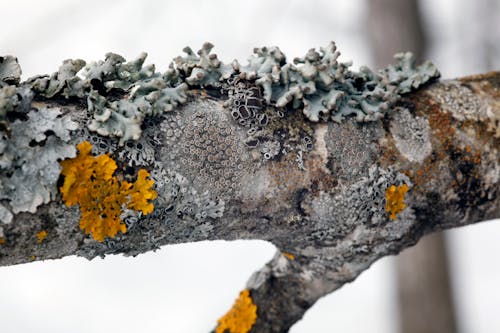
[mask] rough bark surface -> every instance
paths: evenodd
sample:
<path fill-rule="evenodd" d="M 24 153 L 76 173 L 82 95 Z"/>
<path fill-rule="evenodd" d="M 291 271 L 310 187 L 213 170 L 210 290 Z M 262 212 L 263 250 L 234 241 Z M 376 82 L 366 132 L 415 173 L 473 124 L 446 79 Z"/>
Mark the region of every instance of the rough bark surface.
<path fill-rule="evenodd" d="M 151 173 L 158 194 L 152 214 L 123 216 L 128 230 L 100 243 L 79 229 L 81 214 L 78 206 L 66 207 L 58 194 L 34 213 L 18 212 L 10 223 L 2 225 L 2 243 L 0 247 L 0 265 L 4 266 L 75 255 L 91 258 L 113 253 L 136 255 L 169 244 L 207 240 L 262 239 L 273 243 L 280 250 L 267 265 L 251 277 L 247 286 L 252 302 L 257 306 L 257 318 L 249 332 L 286 332 L 321 297 L 352 281 L 380 257 L 397 253 L 414 244 L 425 234 L 500 217 L 499 181 L 500 107 L 500 72 L 435 83 L 404 96 L 397 104 L 405 108 L 396 108 L 377 121 L 358 122 L 350 116 L 340 123 L 330 122 L 312 123 L 297 111 L 270 121 L 276 133 L 283 133 L 281 148 L 294 144 L 308 146 L 302 150 L 274 152 L 271 146 L 261 152 L 249 149 L 245 143 L 247 131 L 233 120 L 220 94 L 204 90 L 189 89 L 187 102 L 157 122 L 145 122 L 141 138 L 153 137 L 159 143 L 151 153 L 146 141 L 131 147 L 109 147 L 96 135 L 74 130 L 70 142 L 76 145 L 84 136 L 103 152 L 111 152 L 123 179 L 133 178 L 139 166 L 128 163 L 139 155 L 153 153 L 154 162 L 142 164 Z M 74 120 L 85 119 L 86 106 L 77 100 L 58 98 L 35 98 L 34 109 L 57 108 Z M 299 133 L 299 143 L 293 142 L 292 133 Z M 302 143 L 300 138 L 305 132 L 309 138 Z M 154 136 L 161 128 L 165 135 Z M 391 189 L 400 196 L 391 197 Z"/>

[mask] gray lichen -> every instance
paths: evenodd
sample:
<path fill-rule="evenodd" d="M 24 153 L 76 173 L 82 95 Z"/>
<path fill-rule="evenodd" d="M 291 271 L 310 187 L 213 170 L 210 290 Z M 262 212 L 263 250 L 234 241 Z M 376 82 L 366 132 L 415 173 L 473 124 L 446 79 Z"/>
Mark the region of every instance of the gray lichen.
<path fill-rule="evenodd" d="M 222 193 L 229 197 L 238 187 L 244 168 L 249 164 L 249 156 L 243 141 L 243 135 L 237 126 L 231 122 L 230 117 L 220 104 L 209 100 L 201 100 L 187 104 L 178 111 L 185 118 L 180 122 L 176 114 L 172 113 L 165 115 L 165 119 L 159 127 L 164 131 L 165 140 L 160 153 L 160 160 L 166 168 L 183 174 L 191 182 L 205 188 L 209 188 L 216 193 Z"/>
<path fill-rule="evenodd" d="M 351 120 L 346 120 L 343 124 L 331 123 L 325 138 L 326 146 L 329 153 L 327 166 L 332 174 L 336 175 L 338 179 L 347 182 L 357 179 L 361 176 L 366 176 L 369 168 L 373 164 L 373 160 L 380 154 L 380 148 L 377 143 L 383 136 L 383 131 L 379 128 Z"/>
<path fill-rule="evenodd" d="M 280 150 L 281 146 L 279 142 L 273 141 L 267 141 L 262 145 L 261 152 L 266 160 L 272 159 L 280 153 Z"/>
<path fill-rule="evenodd" d="M 184 49 L 186 55 L 175 58 L 165 73 L 157 73 L 153 65 L 144 66 L 146 53 L 140 54 L 138 58 L 128 62 L 120 55 L 107 53 L 104 60 L 87 64 L 82 60 L 66 60 L 55 74 L 30 78 L 22 84 L 45 98 L 84 98 L 91 116 L 87 127 L 102 136 L 117 137 L 121 146 L 128 140 L 138 140 L 141 135 L 141 126 L 145 118 L 170 112 L 187 101 L 188 87 L 202 87 L 217 89 L 229 85 L 237 79 L 251 82 L 263 91 L 263 100 L 270 107 L 300 109 L 310 121 L 330 120 L 340 121 L 347 116 L 355 114 L 357 121 L 373 121 L 381 118 L 399 96 L 438 76 L 438 72 L 430 62 L 417 67 L 411 54 L 396 55 L 397 64 L 377 73 L 365 67 L 356 72 L 349 70 L 350 64 L 338 62 L 339 53 L 333 42 L 317 51 L 312 49 L 303 57 L 294 59 L 293 64 L 287 63 L 285 55 L 276 47 L 264 47 L 255 49 L 246 66 L 242 66 L 235 60 L 229 65 L 222 62 L 211 52 L 213 45 L 206 42 L 196 55 L 189 46 Z M 4 57 L 0 72 L 4 81 L 18 83 L 20 70 L 13 57 Z M 2 92 L 3 113 L 16 105 L 11 89 Z M 258 122 L 267 122 L 265 115 L 253 113 L 248 117 L 242 108 L 238 108 L 239 120 L 245 123 L 247 118 L 258 117 Z M 247 106 L 246 112 L 256 109 Z"/>
<path fill-rule="evenodd" d="M 22 73 L 20 65 L 18 63 L 17 58 L 8 55 L 6 56 L 0 56 L 0 87 L 6 84 L 12 84 L 14 85 L 20 82 L 20 77 Z"/>
<path fill-rule="evenodd" d="M 155 180 L 155 190 L 160 194 L 156 201 L 156 207 L 154 214 L 151 218 L 154 218 L 163 221 L 173 218 L 188 219 L 198 222 L 202 222 L 209 218 L 217 218 L 223 215 L 225 205 L 224 201 L 213 197 L 211 193 L 207 191 L 200 193 L 196 190 L 187 178 L 177 172 L 172 172 L 165 169 L 160 164 L 152 173 L 152 179 Z"/>
<path fill-rule="evenodd" d="M 76 156 L 76 150 L 74 146 L 67 143 L 70 139 L 70 131 L 76 129 L 78 124 L 72 121 L 68 115 L 63 115 L 58 108 L 44 108 L 37 111 L 30 111 L 27 115 L 27 120 L 17 120 L 10 124 L 12 134 L 10 137 L 4 134 L 0 138 L 0 188 L 0 199 L 6 200 L 14 214 L 27 211 L 34 213 L 39 205 L 47 203 L 56 196 L 58 192 L 56 184 L 60 174 L 61 168 L 58 162 L 66 158 Z M 6 207 L 4 203 L 4 222 L 8 222 L 11 218 L 9 214 L 5 212 Z"/>
<path fill-rule="evenodd" d="M 331 42 L 326 48 L 320 48 L 320 53 L 312 48 L 303 58 L 294 58 L 294 64 L 286 63 L 286 59 L 282 52 L 276 47 L 254 49 L 255 55 L 250 58 L 248 66 L 242 66 L 236 61 L 232 63 L 236 74 L 240 79 L 252 80 L 263 89 L 264 98 L 267 103 L 280 107 L 289 105 L 294 109 L 301 109 L 307 118 L 312 121 L 329 120 L 340 121 L 348 115 L 355 115 L 358 121 L 371 121 L 380 119 L 400 95 L 409 91 L 434 78 L 438 77 L 439 73 L 431 63 L 416 67 L 410 53 L 395 57 L 398 63 L 379 73 L 373 71 L 366 67 L 362 67 L 359 72 L 349 71 L 350 63 L 342 63 L 337 60 L 340 54 L 336 48 L 335 43 Z"/>
<path fill-rule="evenodd" d="M 6 120 L 7 114 L 14 111 L 17 106 L 18 106 L 19 102 L 16 92 L 16 87 L 14 86 L 7 85 L 0 88 L 0 122 L 5 126 L 7 125 Z"/>
<path fill-rule="evenodd" d="M 320 192 L 319 196 L 311 200 L 310 206 L 311 212 L 311 219 L 315 221 L 314 228 L 309 237 L 314 242 L 320 242 L 324 244 L 333 244 L 338 239 L 353 231 L 355 227 L 364 224 L 368 226 L 376 226 L 382 223 L 390 223 L 385 207 L 386 201 L 386 190 L 392 185 L 398 186 L 404 184 L 408 185 L 411 189 L 412 184 L 407 176 L 391 169 L 384 169 L 374 165 L 369 168 L 367 176 L 349 186 L 342 186 L 340 190 L 336 193 Z M 409 218 L 412 213 L 410 208 L 406 208 L 401 214 Z"/>
<path fill-rule="evenodd" d="M 9 130 L 7 118 L 7 114 L 12 112 L 27 113 L 29 110 L 33 94 L 30 89 L 22 88 L 17 86 L 20 80 L 20 76 L 22 72 L 16 58 L 9 56 L 0 56 L 0 130 Z"/>
<path fill-rule="evenodd" d="M 450 113 L 454 118 L 460 121 L 468 120 L 479 121 L 483 119 L 487 119 L 494 116 L 492 111 L 493 107 L 482 104 L 480 98 L 466 85 L 456 82 L 451 82 L 453 83 L 439 85 L 435 92 L 433 92 L 433 96 L 440 104 L 443 110 Z M 491 120 L 490 124 L 494 124 L 496 122 Z"/>
<path fill-rule="evenodd" d="M 182 74 L 186 83 L 192 86 L 197 85 L 202 87 L 207 86 L 213 86 L 217 87 L 221 85 L 221 81 L 229 79 L 234 71 L 232 67 L 224 64 L 218 59 L 216 55 L 210 53 L 214 46 L 210 43 L 205 43 L 198 52 L 198 56 L 197 57 L 190 47 L 187 47 L 182 50 L 187 54 L 184 57 L 180 56 L 174 59 L 177 68 Z"/>
<path fill-rule="evenodd" d="M 85 66 L 85 61 L 81 60 L 82 59 L 72 60 L 68 59 L 63 62 L 58 71 L 54 73 L 50 76 L 46 75 L 38 76 L 30 78 L 27 83 L 34 91 L 47 98 L 51 98 L 60 93 L 67 98 L 75 96 L 80 98 L 84 96 L 85 82 L 75 75 Z"/>
<path fill-rule="evenodd" d="M 89 111 L 92 116 L 88 124 L 89 129 L 103 136 L 118 137 L 121 146 L 128 140 L 139 140 L 141 133 L 141 126 L 145 117 L 152 116 L 171 111 L 179 105 L 187 101 L 187 85 L 175 79 L 176 76 L 169 71 L 164 76 L 156 71 L 153 65 L 142 67 L 147 54 L 142 53 L 138 58 L 126 63 L 124 58 L 114 53 L 107 53 L 104 61 L 93 62 L 85 66 L 84 60 L 66 60 L 56 73 L 49 76 L 40 76 L 29 79 L 25 84 L 39 94 L 47 98 L 53 98 L 59 96 L 66 98 L 76 97 L 85 99 Z M 112 92 L 121 95 L 120 99 L 116 100 L 108 98 Z"/>
<path fill-rule="evenodd" d="M 430 128 L 428 120 L 424 118 L 412 115 L 408 109 L 400 109 L 396 112 L 394 112 L 390 127 L 391 133 L 395 141 L 395 145 L 402 155 L 412 162 L 422 162 L 432 151 L 432 147 L 430 139 Z"/>
<path fill-rule="evenodd" d="M 416 60 L 413 54 L 409 52 L 395 54 L 394 57 L 397 63 L 393 65 L 390 65 L 382 71 L 383 75 L 387 78 L 391 85 L 395 86 L 397 94 L 404 94 L 416 89 L 431 80 L 440 76 L 439 72 L 435 65 L 429 61 L 424 62 L 424 63 L 416 67 Z"/>

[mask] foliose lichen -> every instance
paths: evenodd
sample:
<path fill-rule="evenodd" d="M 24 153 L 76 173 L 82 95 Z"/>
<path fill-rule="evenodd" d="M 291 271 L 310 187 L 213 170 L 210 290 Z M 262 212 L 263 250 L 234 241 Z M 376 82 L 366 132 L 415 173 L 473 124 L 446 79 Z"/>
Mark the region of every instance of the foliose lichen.
<path fill-rule="evenodd" d="M 249 81 L 262 90 L 265 103 L 277 108 L 300 109 L 310 121 L 330 120 L 339 121 L 349 115 L 355 115 L 358 121 L 370 121 L 379 119 L 399 96 L 440 75 L 437 69 L 429 61 L 418 67 L 410 53 L 396 55 L 397 63 L 377 73 L 363 66 L 358 73 L 349 69 L 351 64 L 338 61 L 339 54 L 334 42 L 319 50 L 310 49 L 304 57 L 295 58 L 293 63 L 287 63 L 285 55 L 276 47 L 254 48 L 254 54 L 244 67 L 235 60 L 230 64 L 224 64 L 211 52 L 213 45 L 206 42 L 196 55 L 189 46 L 184 49 L 186 55 L 175 58 L 165 73 L 156 72 L 154 65 L 144 66 L 147 53 L 141 53 L 137 59 L 128 62 L 120 55 L 107 53 L 104 60 L 87 64 L 82 60 L 65 60 L 57 72 L 49 76 L 37 76 L 25 81 L 22 85 L 49 99 L 59 97 L 84 99 L 91 115 L 87 128 L 103 136 L 117 137 L 121 146 L 128 140 L 139 140 L 141 133 L 141 125 L 145 118 L 169 112 L 187 101 L 188 87 L 203 87 L 211 89 L 218 89 L 237 80 Z M 11 57 L 4 57 L 0 68 L 1 80 L 18 84 L 20 71 L 16 61 Z M 238 107 L 238 117 L 242 120 L 256 116 L 247 105 L 246 111 Z M 6 97 L 0 99 L 10 106 L 2 109 L 12 108 L 16 101 L 5 102 L 14 97 L 11 90 L 2 92 Z M 265 116 L 259 114 L 259 122 L 266 122 Z M 250 117 L 245 113 L 250 110 Z"/>
<path fill-rule="evenodd" d="M 3 223 L 12 221 L 12 213 L 16 214 L 20 212 L 35 212 L 38 206 L 55 198 L 57 194 L 57 189 L 56 185 L 61 169 L 58 161 L 75 156 L 76 152 L 75 148 L 67 142 L 70 140 L 70 131 L 76 129 L 78 124 L 74 122 L 58 108 L 43 108 L 37 111 L 31 111 L 26 114 L 26 120 L 19 119 L 9 124 L 12 135 L 0 131 L 0 190 L 0 199 L 7 201 L 0 205 L 0 210 Z M 8 202 L 10 209 L 5 206 Z"/>
<path fill-rule="evenodd" d="M 113 174 L 117 168 L 116 162 L 107 155 L 101 155 L 97 157 L 90 155 L 92 147 L 89 142 L 82 142 L 78 147 L 79 153 L 76 158 L 68 159 L 61 162 L 62 168 L 61 173 L 64 177 L 64 182 L 60 189 L 63 200 L 67 206 L 79 205 L 81 212 L 80 228 L 99 242 L 103 242 L 106 237 L 114 237 L 119 231 L 125 233 L 127 229 L 121 218 L 124 208 L 141 212 L 146 215 L 152 212 L 154 207 L 150 201 L 157 197 L 157 193 L 152 188 L 154 181 L 149 179 L 149 174 L 144 168 L 138 171 L 137 180 L 133 183 L 118 180 Z"/>
<path fill-rule="evenodd" d="M 249 289 L 244 289 L 241 293 L 231 309 L 222 317 L 218 321 L 218 325 L 215 331 L 217 333 L 248 333 L 257 319 L 257 307 L 252 300 Z"/>
<path fill-rule="evenodd" d="M 20 65 L 18 63 L 17 58 L 8 55 L 6 56 L 0 56 L 0 87 L 5 85 L 10 84 L 14 85 L 19 83 L 20 77 L 22 73 Z"/>
<path fill-rule="evenodd" d="M 403 53 L 397 53 L 394 57 L 396 61 L 396 64 L 390 65 L 382 70 L 382 74 L 387 78 L 391 85 L 395 86 L 397 94 L 404 94 L 416 89 L 433 79 L 439 77 L 440 73 L 434 64 L 430 61 L 426 61 L 417 67 L 414 55 L 410 52 L 405 52 Z"/>
<path fill-rule="evenodd" d="M 17 86 L 20 80 L 20 76 L 22 72 L 16 58 L 9 56 L 0 56 L 0 131 L 9 131 L 7 115 L 14 112 L 22 113 L 26 113 L 29 111 L 32 98 L 33 98 L 33 94 L 30 89 L 19 87 Z"/>
<path fill-rule="evenodd" d="M 233 62 L 233 68 L 236 76 L 241 79 L 252 80 L 262 88 L 265 101 L 278 107 L 290 106 L 294 109 L 301 109 L 307 118 L 312 121 L 329 120 L 340 121 L 348 115 L 355 115 L 358 121 L 372 121 L 381 118 L 402 93 L 406 93 L 432 79 L 439 77 L 439 72 L 429 61 L 420 66 L 416 66 L 413 56 L 409 53 L 396 56 L 397 64 L 377 73 L 363 66 L 358 73 L 350 70 L 351 63 L 343 63 L 338 61 L 339 54 L 333 41 L 318 52 L 311 48 L 304 57 L 294 59 L 293 64 L 287 63 L 284 54 L 276 47 L 266 47 L 254 49 L 254 56 L 250 57 L 248 66 L 241 66 L 237 61 Z"/>
<path fill-rule="evenodd" d="M 191 86 L 213 86 L 217 87 L 221 86 L 221 81 L 229 79 L 235 70 L 229 65 L 225 65 L 218 59 L 216 55 L 210 53 L 214 46 L 210 43 L 204 43 L 201 49 L 197 52 L 198 56 L 194 53 L 190 47 L 186 47 L 182 50 L 187 54 L 184 57 L 180 56 L 174 59 L 176 67 L 180 72 L 180 75 L 184 78 L 185 82 Z"/>
<path fill-rule="evenodd" d="M 67 98 L 83 98 L 86 102 L 89 111 L 92 116 L 88 124 L 89 129 L 103 136 L 117 137 L 121 146 L 128 140 L 139 140 L 141 133 L 141 125 L 145 117 L 152 116 L 171 111 L 180 104 L 187 101 L 187 85 L 176 78 L 176 74 L 171 69 L 163 75 L 155 71 L 154 65 L 143 66 L 147 53 L 142 53 L 138 58 L 129 62 L 119 55 L 112 53 L 107 53 L 104 61 L 93 62 L 87 65 L 83 60 L 66 60 L 56 73 L 49 76 L 38 76 L 30 79 L 23 84 L 29 87 L 42 96 L 49 98 L 60 96 Z"/>
<path fill-rule="evenodd" d="M 41 230 L 40 232 L 36 233 L 36 236 L 38 244 L 40 244 L 44 241 L 48 234 L 49 233 L 45 230 Z"/>
<path fill-rule="evenodd" d="M 386 189 L 386 203 L 385 208 L 388 213 L 391 220 L 396 220 L 396 216 L 407 207 L 404 202 L 405 193 L 408 192 L 409 188 L 407 184 L 404 183 L 398 186 L 392 185 Z"/>

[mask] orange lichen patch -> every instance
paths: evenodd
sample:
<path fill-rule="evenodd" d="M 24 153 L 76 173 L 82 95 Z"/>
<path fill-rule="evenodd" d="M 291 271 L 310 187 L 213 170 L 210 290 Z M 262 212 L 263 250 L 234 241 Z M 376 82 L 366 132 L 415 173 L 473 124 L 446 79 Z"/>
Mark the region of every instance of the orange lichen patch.
<path fill-rule="evenodd" d="M 404 184 L 398 186 L 392 185 L 386 190 L 386 203 L 385 207 L 386 211 L 390 214 L 389 216 L 391 220 L 395 220 L 397 215 L 403 210 L 406 206 L 404 202 L 404 198 L 406 193 L 409 189 L 408 185 Z"/>
<path fill-rule="evenodd" d="M 43 230 L 41 231 L 36 234 L 37 240 L 39 244 L 42 243 L 47 236 L 48 235 L 47 231 Z"/>
<path fill-rule="evenodd" d="M 253 302 L 248 289 L 244 289 L 241 293 L 231 309 L 222 317 L 218 321 L 218 325 L 216 329 L 216 333 L 248 333 L 257 319 L 257 306 Z"/>
<path fill-rule="evenodd" d="M 291 260 L 295 260 L 295 256 L 293 254 L 286 252 L 282 252 L 283 256 L 284 256 L 288 259 Z"/>
<path fill-rule="evenodd" d="M 80 229 L 84 230 L 86 234 L 91 234 L 96 241 L 103 242 L 106 237 L 113 237 L 119 232 L 126 233 L 126 226 L 122 221 L 120 216 L 124 207 L 148 214 L 152 212 L 154 207 L 149 201 L 157 198 L 157 193 L 152 189 L 154 181 L 149 179 L 149 173 L 143 169 L 139 170 L 137 179 L 133 184 L 126 181 L 120 181 L 113 175 L 117 167 L 116 162 L 106 154 L 95 157 L 90 154 L 92 147 L 90 143 L 85 141 L 78 145 L 79 155 L 75 158 L 62 161 L 62 174 L 65 178 L 63 185 L 60 189 L 63 200 L 67 206 L 79 205 L 81 212 Z"/>
<path fill-rule="evenodd" d="M 473 161 L 473 163 L 477 165 L 477 164 L 481 164 L 481 154 L 479 150 L 478 152 L 474 153 L 472 161 Z"/>
<path fill-rule="evenodd" d="M 152 212 L 154 208 L 154 205 L 148 201 L 153 200 L 157 197 L 157 193 L 152 189 L 154 181 L 146 178 L 150 175 L 146 170 L 142 169 L 141 168 L 138 172 L 138 176 L 136 181 L 132 185 L 129 191 L 130 197 L 130 202 L 128 208 L 133 210 L 140 211 L 144 214 L 148 214 Z"/>
<path fill-rule="evenodd" d="M 0 238 L 0 245 L 4 245 L 6 242 L 7 241 L 3 238 Z"/>

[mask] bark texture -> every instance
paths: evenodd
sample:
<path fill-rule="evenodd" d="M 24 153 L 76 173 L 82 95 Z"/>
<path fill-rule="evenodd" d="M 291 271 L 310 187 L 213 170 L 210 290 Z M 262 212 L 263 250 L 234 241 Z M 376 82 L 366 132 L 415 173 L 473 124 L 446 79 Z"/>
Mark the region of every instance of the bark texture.
<path fill-rule="evenodd" d="M 75 129 L 69 142 L 75 145 L 84 139 L 93 143 L 94 154 L 109 152 L 117 164 L 118 180 L 133 180 L 139 167 L 150 171 L 158 195 L 152 214 L 122 214 L 128 230 L 100 243 L 79 229 L 79 222 L 82 217 L 78 206 L 66 207 L 59 193 L 33 213 L 23 212 L 15 214 L 11 223 L 2 225 L 2 243 L 0 247 L 0 266 L 76 255 L 92 258 L 112 253 L 135 255 L 169 244 L 207 240 L 260 239 L 272 242 L 279 250 L 273 260 L 250 278 L 247 288 L 258 315 L 249 332 L 286 332 L 320 298 L 354 279 L 380 257 L 397 253 L 414 244 L 425 234 L 500 217 L 499 181 L 500 105 L 500 72 L 435 83 L 404 96 L 393 110 L 377 121 L 359 122 L 349 116 L 341 122 L 309 122 L 301 112 L 290 112 L 268 122 L 280 139 L 277 153 L 272 140 L 257 151 L 248 148 L 248 130 L 233 120 L 222 96 L 217 91 L 190 88 L 187 102 L 162 118 L 144 122 L 140 140 L 120 146 L 98 135 Z M 76 122 L 86 119 L 86 105 L 77 99 L 36 98 L 33 107 L 37 109 L 56 108 Z M 151 161 L 145 154 L 154 154 Z"/>

